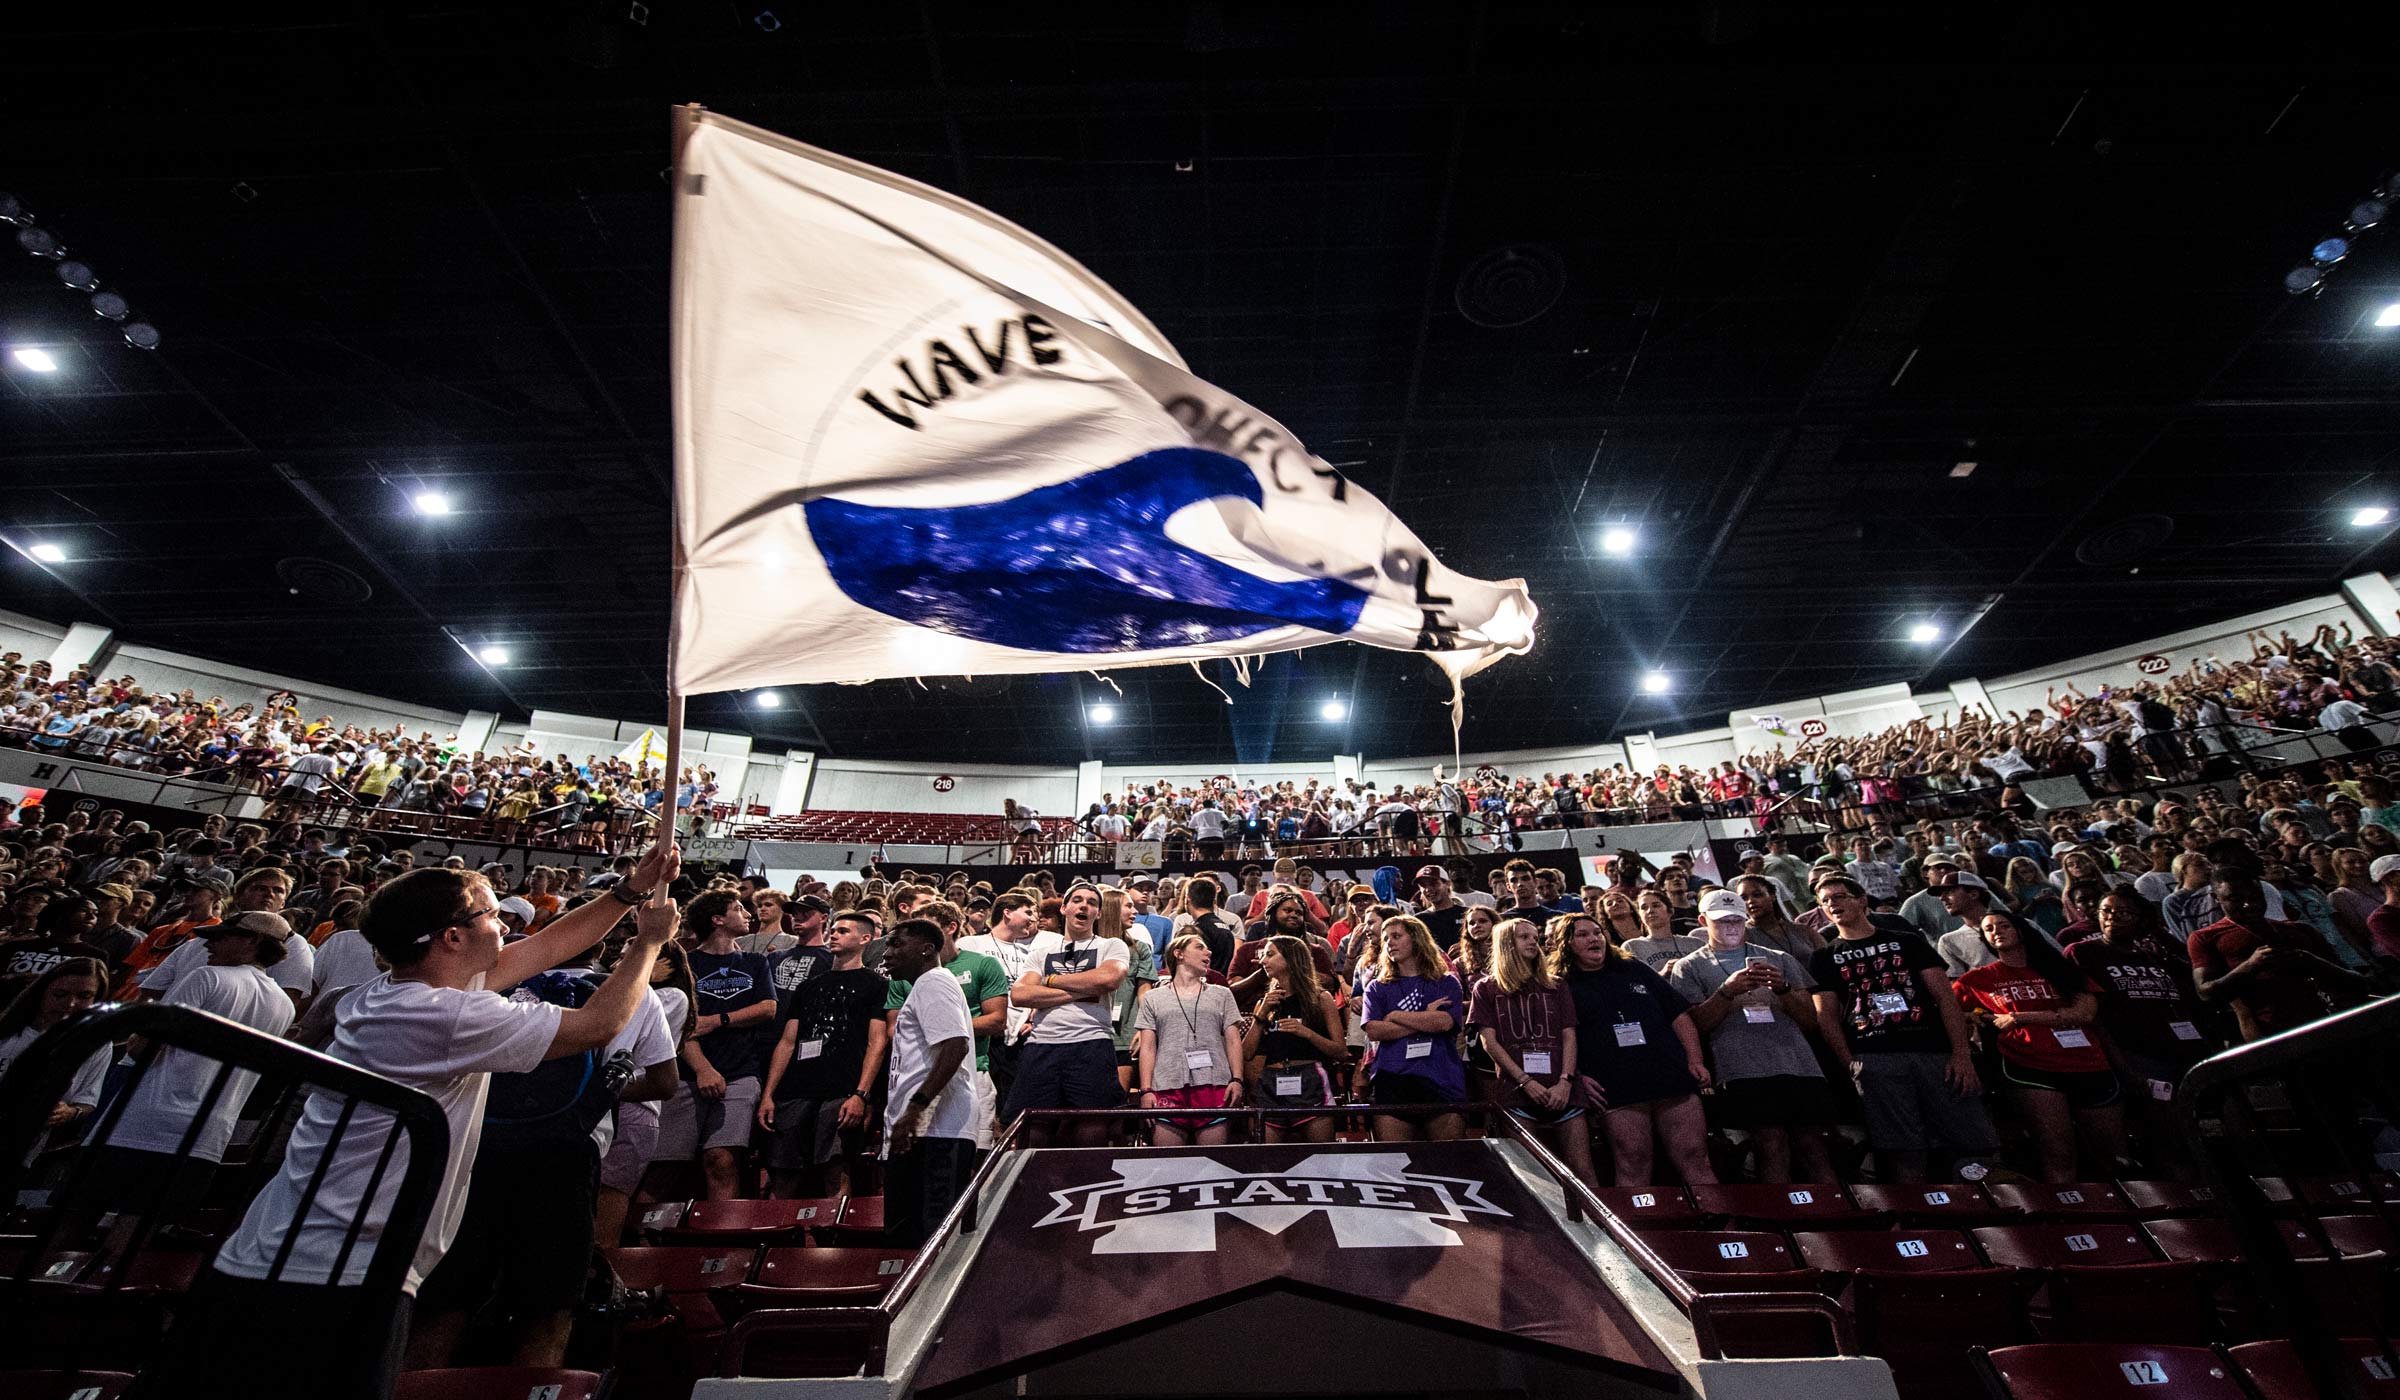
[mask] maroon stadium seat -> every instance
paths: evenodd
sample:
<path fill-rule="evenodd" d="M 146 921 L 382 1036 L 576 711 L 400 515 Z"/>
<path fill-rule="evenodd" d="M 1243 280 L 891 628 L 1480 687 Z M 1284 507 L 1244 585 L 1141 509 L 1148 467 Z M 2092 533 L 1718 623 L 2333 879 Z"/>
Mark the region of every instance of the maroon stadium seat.
<path fill-rule="evenodd" d="M 2147 1341 L 2202 1345 L 2216 1333 L 2216 1308 L 2209 1280 L 2198 1264 L 2157 1262 L 2143 1235 L 2132 1225 L 2096 1221 L 1977 1228 L 1972 1235 L 1994 1265 L 2044 1271 L 2044 1305 L 2036 1306 L 2036 1327 L 2048 1340 L 2088 1342 Z"/>
<path fill-rule="evenodd" d="M 2168 1180 L 2121 1180 L 2116 1185 L 2140 1217 L 2146 1219 L 2180 1216 L 2213 1214 L 2221 1208 L 2221 1197 L 2214 1187 Z"/>
<path fill-rule="evenodd" d="M 1952 1230 L 1906 1230 L 1889 1231 L 1841 1230 L 1795 1233 L 1791 1239 L 1803 1263 L 1832 1274 L 1849 1274 L 1865 1269 L 1912 1274 L 1985 1268 L 1985 1262 L 1962 1231 Z"/>
<path fill-rule="evenodd" d="M 1702 1217 L 1683 1187 L 1650 1186 L 1605 1188 L 1595 1192 L 1600 1200 L 1619 1218 L 1636 1229 L 1679 1228 L 1699 1225 Z"/>
<path fill-rule="evenodd" d="M 695 1201 L 677 1223 L 661 1232 L 661 1238 L 672 1243 L 711 1243 L 737 1240 L 763 1244 L 806 1244 L 809 1232 L 831 1227 L 842 1205 L 838 1199 L 772 1200 L 728 1199 Z"/>
<path fill-rule="evenodd" d="M 2319 1390 L 2310 1379 L 2299 1352 L 2289 1340 L 2276 1339 L 2249 1343 L 2231 1348 L 2229 1354 L 2250 1379 L 2264 1400 L 2318 1400 Z M 2394 1354 L 2373 1338 L 2347 1338 L 2335 1343 L 2343 1355 L 2348 1380 L 2369 1395 L 2400 1395 L 2400 1369 L 2396 1369 Z"/>
<path fill-rule="evenodd" d="M 1884 1223 L 1880 1214 L 1858 1208 L 1841 1185 L 1817 1183 L 1770 1184 L 1748 1183 L 1694 1186 L 1691 1190 L 1692 1202 L 1701 1213 L 1747 1227 L 1771 1229 L 1865 1227 Z"/>
<path fill-rule="evenodd" d="M 2130 1219 L 2137 1213 L 2133 1204 L 2113 1182 L 2080 1182 L 2061 1184 L 2029 1183 L 1992 1183 L 1986 1188 L 1993 1202 L 2004 1209 L 2035 1220 L 2080 1219 Z"/>
<path fill-rule="evenodd" d="M 879 1244 L 884 1236 L 884 1197 L 877 1196 L 850 1196 L 841 1201 L 837 1215 L 829 1224 L 816 1227 L 827 1243 L 871 1247 Z"/>
<path fill-rule="evenodd" d="M 2376 1253 L 2394 1252 L 2394 1235 L 2391 1223 L 2383 1217 L 2375 1215 L 2328 1215 L 2319 1219 L 2318 1226 L 2326 1243 L 2345 1257 L 2358 1257 Z"/>
<path fill-rule="evenodd" d="M 600 1373 L 575 1370 L 521 1367 L 480 1367 L 423 1370 L 400 1373 L 392 1400 L 592 1400 L 602 1394 L 604 1378 Z"/>
<path fill-rule="evenodd" d="M 1866 1268 L 1851 1275 L 1846 1301 L 1862 1352 L 1884 1358 L 1904 1396 L 1958 1395 L 1971 1392 L 1974 1383 L 1967 1359 L 1971 1348 L 2020 1345 L 2033 1339 L 2027 1303 L 2041 1276 L 2031 1271 L 1999 1267 L 1908 1273 Z"/>
<path fill-rule="evenodd" d="M 2199 1347 L 2120 1343 L 2116 1344 L 2030 1345 L 1994 1350 L 1981 1359 L 1998 1383 L 1998 1393 L 2013 1400 L 2248 1400 L 2229 1363 L 2212 1350 Z"/>
<path fill-rule="evenodd" d="M 117 1400 L 133 1383 L 134 1375 L 122 1372 L 79 1370 L 0 1370 L 0 1395 L 12 1400 Z"/>
<path fill-rule="evenodd" d="M 2238 1238 L 2232 1224 L 2224 1219 L 2202 1217 L 2153 1219 L 2142 1222 L 2139 1228 L 2159 1254 L 2169 1261 L 2216 1265 L 2239 1265 L 2243 1258 Z"/>
<path fill-rule="evenodd" d="M 1928 1183 L 1924 1184 L 1861 1184 L 1848 1187 L 1852 1200 L 1863 1210 L 1880 1212 L 1905 1225 L 1965 1228 L 1975 1225 L 2003 1223 L 2016 1218 L 2015 1213 L 1996 1207 L 1980 1185 L 1973 1183 Z"/>
<path fill-rule="evenodd" d="M 2353 1212 L 2371 1208 L 2377 1203 L 2400 1204 L 2400 1187 L 2396 1187 L 2390 1173 L 2373 1173 L 2288 1179 L 2287 1185 L 2296 1190 L 2302 1203 L 2310 1209 L 2320 1212 Z"/>
<path fill-rule="evenodd" d="M 710 1289 L 749 1279 L 757 1263 L 761 1250 L 748 1244 L 737 1247 L 721 1246 L 641 1246 L 613 1248 L 603 1251 L 615 1284 L 628 1292 L 640 1292 L 705 1294 Z"/>
<path fill-rule="evenodd" d="M 876 1248 L 806 1247 L 767 1250 L 751 1281 L 730 1288 L 757 1295 L 750 1305 L 725 1314 L 728 1318 L 763 1307 L 858 1304 L 878 1301 L 894 1286 L 914 1255 L 911 1251 Z"/>
<path fill-rule="evenodd" d="M 1822 1271 L 1802 1264 L 1781 1232 L 1672 1230 L 1643 1235 L 1644 1240 L 1662 1260 L 1697 1291 L 1823 1291 L 1829 1280 Z"/>

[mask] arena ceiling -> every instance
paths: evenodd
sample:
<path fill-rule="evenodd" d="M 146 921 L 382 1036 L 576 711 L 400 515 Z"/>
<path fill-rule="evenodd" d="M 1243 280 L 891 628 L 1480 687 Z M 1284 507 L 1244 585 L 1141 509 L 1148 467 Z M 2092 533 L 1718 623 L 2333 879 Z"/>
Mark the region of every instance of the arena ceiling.
<path fill-rule="evenodd" d="M 0 607 L 113 623 L 124 637 L 428 704 L 653 717 L 661 712 L 666 550 L 667 105 L 687 99 L 962 193 L 1056 241 L 1141 305 L 1201 373 L 1275 414 L 1473 575 L 1526 577 L 1543 611 L 1540 646 L 1470 683 L 1468 748 L 1576 742 L 1719 723 L 1729 708 L 1888 682 L 1994 674 L 2328 588 L 2358 569 L 2400 566 L 2390 530 L 2352 527 L 2357 506 L 2398 504 L 2400 331 L 2372 324 L 2400 295 L 2400 234 L 2370 232 L 2309 299 L 2279 284 L 2394 166 L 2400 72 L 2370 35 L 2185 9 L 2171 27 L 2093 7 L 1705 4 L 826 6 L 612 1 L 518 6 L 388 4 L 184 16 L 16 6 L 0 23 L 12 60 L 1 180 L 163 336 L 154 354 L 129 348 L 36 258 L 0 263 L 0 338 L 53 349 L 57 373 L 0 368 L 0 533 L 65 549 L 63 565 L 0 554 Z M 693 719 L 835 754 L 1009 761 L 1277 759 L 1447 751 L 1446 687 L 1421 658 L 1340 645 L 1273 660 L 1231 707 L 1186 669 L 1120 673 L 1121 702 L 1090 676 L 806 689 L 772 712 L 729 696 L 695 700 Z M 1639 530 L 1630 556 L 1600 549 L 1610 523 Z M 410 508 L 425 489 L 450 495 L 447 517 Z M 512 659 L 487 671 L 464 650 L 489 643 Z"/>

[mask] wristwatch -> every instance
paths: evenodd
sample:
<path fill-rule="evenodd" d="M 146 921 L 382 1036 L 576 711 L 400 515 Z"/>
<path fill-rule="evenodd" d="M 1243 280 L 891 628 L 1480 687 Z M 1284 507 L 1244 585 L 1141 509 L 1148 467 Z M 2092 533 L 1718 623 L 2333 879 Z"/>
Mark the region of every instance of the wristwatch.
<path fill-rule="evenodd" d="M 609 892 L 612 898 L 629 907 L 638 905 L 649 897 L 650 891 L 645 890 L 637 892 L 627 889 L 623 881 L 610 885 Z"/>

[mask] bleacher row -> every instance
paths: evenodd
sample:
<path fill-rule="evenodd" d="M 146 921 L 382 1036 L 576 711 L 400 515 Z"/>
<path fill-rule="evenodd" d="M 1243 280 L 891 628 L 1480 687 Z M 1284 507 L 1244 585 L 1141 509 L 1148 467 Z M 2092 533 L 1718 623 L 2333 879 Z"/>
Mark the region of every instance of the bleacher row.
<path fill-rule="evenodd" d="M 739 839 L 847 844 L 952 844 L 979 841 L 1015 841 L 1014 825 L 994 814 L 879 811 L 815 811 L 744 824 L 733 831 Z M 1070 840 L 1077 830 L 1073 819 L 1058 817 L 1037 817 L 1044 841 Z"/>
<path fill-rule="evenodd" d="M 2081 1351 L 2083 1358 L 2026 1364 L 2008 1393 L 2030 1396 L 2103 1394 L 2102 1381 L 2145 1385 L 2118 1365 L 2156 1348 L 2200 1349 L 2174 1365 L 2226 1364 L 2215 1346 L 2263 1367 L 2269 1379 L 2297 1376 L 2298 1358 L 2266 1328 L 2257 1279 L 2210 1189 L 2167 1180 L 2071 1184 L 1739 1185 L 1607 1189 L 1597 1194 L 1675 1274 L 1700 1293 L 1804 1291 L 1833 1297 L 1851 1321 L 1858 1351 L 1887 1361 L 1903 1396 L 1939 1396 L 1976 1388 L 1975 1348 L 1993 1349 L 2000 1371 L 2016 1352 Z M 2387 1211 L 2400 1204 L 2400 1180 L 2389 1177 L 2260 1181 L 2277 1208 L 2276 1237 L 2306 1285 L 2304 1305 L 2339 1333 L 2354 1356 L 2383 1358 L 2382 1338 L 2400 1325 L 2400 1300 L 2386 1295 L 2380 1267 L 2395 1247 Z M 1723 1338 L 1729 1356 L 1827 1355 L 1830 1339 L 1808 1318 L 1768 1315 Z M 2317 1394 L 2304 1379 L 2293 1389 L 2251 1376 L 2268 1399 Z M 2081 1389 L 2048 1390 L 2029 1378 L 2055 1373 L 2079 1376 Z"/>

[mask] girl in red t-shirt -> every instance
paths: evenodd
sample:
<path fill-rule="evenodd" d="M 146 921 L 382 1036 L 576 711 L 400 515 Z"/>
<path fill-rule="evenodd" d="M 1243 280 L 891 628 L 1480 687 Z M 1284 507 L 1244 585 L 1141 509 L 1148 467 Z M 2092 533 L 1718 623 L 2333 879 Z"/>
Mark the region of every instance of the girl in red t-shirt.
<path fill-rule="evenodd" d="M 1985 915 L 1980 932 L 1997 960 L 1954 979 L 1954 990 L 1972 1019 L 1996 1032 L 2004 1092 L 2032 1135 L 2046 1183 L 2078 1181 L 2075 1146 L 2079 1134 L 2104 1177 L 2115 1178 L 2127 1155 L 2121 1085 L 2097 1039 L 2098 999 L 2081 973 L 2016 917 L 1998 910 Z"/>

